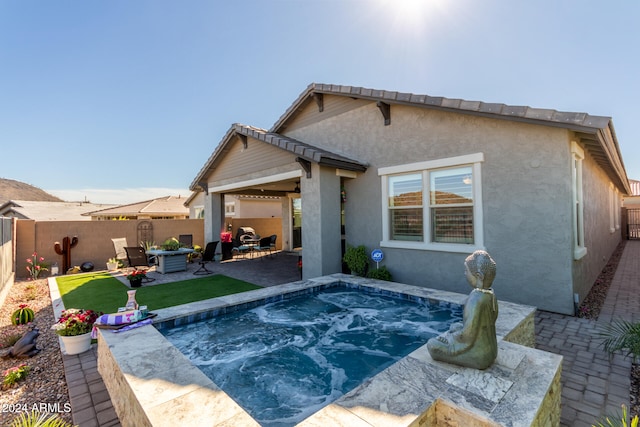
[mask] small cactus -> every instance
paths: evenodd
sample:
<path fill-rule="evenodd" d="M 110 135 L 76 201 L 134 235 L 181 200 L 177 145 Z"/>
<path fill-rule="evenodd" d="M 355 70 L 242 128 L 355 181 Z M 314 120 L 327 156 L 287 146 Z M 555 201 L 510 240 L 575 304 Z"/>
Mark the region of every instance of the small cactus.
<path fill-rule="evenodd" d="M 33 310 L 26 305 L 22 304 L 19 309 L 14 312 L 11 319 L 13 325 L 17 325 L 26 324 L 33 321 L 35 315 Z"/>

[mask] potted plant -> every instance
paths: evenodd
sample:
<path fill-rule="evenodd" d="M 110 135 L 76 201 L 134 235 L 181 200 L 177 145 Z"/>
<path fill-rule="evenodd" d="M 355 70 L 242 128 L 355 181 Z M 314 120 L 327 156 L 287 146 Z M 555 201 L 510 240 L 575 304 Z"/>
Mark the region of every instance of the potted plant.
<path fill-rule="evenodd" d="M 67 354 L 79 354 L 89 349 L 91 342 L 91 333 L 94 323 L 102 313 L 98 313 L 92 310 L 78 309 L 73 309 L 64 310 L 57 322 L 52 327 L 60 338 L 62 342 L 64 349 Z"/>
<path fill-rule="evenodd" d="M 119 261 L 116 257 L 108 259 L 108 260 L 106 264 L 107 266 L 107 270 L 110 271 L 114 271 L 118 269 L 119 267 Z"/>
<path fill-rule="evenodd" d="M 162 245 L 161 245 L 163 250 L 170 251 L 176 251 L 180 248 L 180 244 L 178 240 L 174 237 L 173 237 L 164 241 Z"/>
<path fill-rule="evenodd" d="M 146 278 L 146 271 L 144 270 L 140 270 L 136 269 L 126 275 L 126 278 L 129 280 L 131 287 L 140 287 L 142 283 L 143 278 Z"/>
<path fill-rule="evenodd" d="M 356 247 L 350 246 L 347 247 L 343 260 L 354 275 L 362 276 L 366 275 L 368 269 L 369 259 L 364 245 L 360 245 Z"/>

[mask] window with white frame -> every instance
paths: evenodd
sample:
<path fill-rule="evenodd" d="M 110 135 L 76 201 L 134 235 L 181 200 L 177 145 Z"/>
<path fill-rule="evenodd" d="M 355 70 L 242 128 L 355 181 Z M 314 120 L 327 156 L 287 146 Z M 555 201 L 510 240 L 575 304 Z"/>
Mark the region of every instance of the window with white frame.
<path fill-rule="evenodd" d="M 382 212 L 383 220 L 383 236 L 381 246 L 457 252 L 466 252 L 483 248 L 482 229 L 482 209 L 480 165 L 484 159 L 482 153 L 475 154 L 390 167 L 380 168 L 378 172 L 381 177 L 383 198 Z"/>
<path fill-rule="evenodd" d="M 618 230 L 620 229 L 621 199 L 620 194 L 617 188 L 616 187 L 615 194 L 615 229 Z"/>
<path fill-rule="evenodd" d="M 609 214 L 610 230 L 609 228 L 610 233 L 614 233 L 616 230 L 616 196 L 614 187 L 613 183 L 609 183 Z"/>
<path fill-rule="evenodd" d="M 574 238 L 574 259 L 579 260 L 587 254 L 587 248 L 585 247 L 584 232 L 584 216 L 583 195 L 582 172 L 584 156 L 584 150 L 573 140 L 571 144 L 572 162 L 572 185 L 574 204 L 573 214 Z"/>
<path fill-rule="evenodd" d="M 390 176 L 388 179 L 389 199 L 390 235 L 391 240 L 419 241 L 423 241 L 423 181 L 421 173 L 401 174 L 403 175 Z"/>
<path fill-rule="evenodd" d="M 203 219 L 205 214 L 204 210 L 204 206 L 196 206 L 194 209 L 194 217 L 197 219 Z"/>

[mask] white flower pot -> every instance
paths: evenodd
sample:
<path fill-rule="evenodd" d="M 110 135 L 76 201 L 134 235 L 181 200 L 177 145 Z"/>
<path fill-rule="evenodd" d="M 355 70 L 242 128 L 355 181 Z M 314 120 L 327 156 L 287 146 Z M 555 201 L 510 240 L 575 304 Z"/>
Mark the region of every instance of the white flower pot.
<path fill-rule="evenodd" d="M 107 270 L 110 271 L 114 271 L 118 269 L 118 263 L 107 263 Z"/>
<path fill-rule="evenodd" d="M 89 350 L 91 343 L 91 332 L 85 334 L 74 336 L 59 336 L 63 350 L 66 354 L 70 355 L 79 354 Z"/>

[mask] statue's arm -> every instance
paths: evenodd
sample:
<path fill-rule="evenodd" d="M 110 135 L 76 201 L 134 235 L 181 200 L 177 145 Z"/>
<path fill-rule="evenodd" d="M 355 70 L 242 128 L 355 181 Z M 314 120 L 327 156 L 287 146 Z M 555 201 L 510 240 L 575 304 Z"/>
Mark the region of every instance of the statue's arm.
<path fill-rule="evenodd" d="M 483 310 L 485 309 L 482 298 L 477 298 L 471 299 L 470 297 L 465 307 L 464 318 L 464 322 L 461 328 L 456 335 L 457 340 L 462 343 L 471 344 L 475 342 L 478 334 Z"/>

